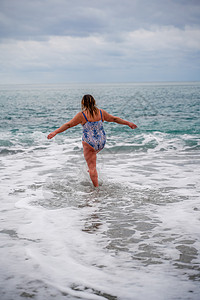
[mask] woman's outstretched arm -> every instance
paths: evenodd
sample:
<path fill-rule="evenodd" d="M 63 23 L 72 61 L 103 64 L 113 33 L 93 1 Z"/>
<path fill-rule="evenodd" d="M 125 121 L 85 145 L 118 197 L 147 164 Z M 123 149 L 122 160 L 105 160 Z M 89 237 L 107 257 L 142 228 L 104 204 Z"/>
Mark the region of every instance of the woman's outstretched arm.
<path fill-rule="evenodd" d="M 137 128 L 137 125 L 136 125 L 132 122 L 127 121 L 118 117 L 116 117 L 108 113 L 104 110 L 102 110 L 103 112 L 103 116 L 105 121 L 110 122 L 114 122 L 120 124 L 129 126 L 132 130 L 133 129 Z"/>
<path fill-rule="evenodd" d="M 76 126 L 81 123 L 82 123 L 82 114 L 80 111 L 75 117 L 68 122 L 64 124 L 59 128 L 52 132 L 47 136 L 48 139 L 52 139 L 53 137 L 59 133 L 63 132 L 72 127 Z"/>

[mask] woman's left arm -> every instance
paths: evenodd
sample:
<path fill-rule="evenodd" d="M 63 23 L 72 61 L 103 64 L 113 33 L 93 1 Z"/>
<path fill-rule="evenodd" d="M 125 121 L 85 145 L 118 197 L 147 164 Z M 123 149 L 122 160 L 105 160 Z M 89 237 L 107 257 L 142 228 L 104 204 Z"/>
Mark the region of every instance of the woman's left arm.
<path fill-rule="evenodd" d="M 68 122 L 64 124 L 59 128 L 52 132 L 47 136 L 48 139 L 52 139 L 53 137 L 59 133 L 63 132 L 72 127 L 76 126 L 81 123 L 82 123 L 82 114 L 80 111 L 75 117 Z"/>
<path fill-rule="evenodd" d="M 114 115 L 111 115 L 104 110 L 102 110 L 103 112 L 104 120 L 108 122 L 114 122 L 122 125 L 126 125 L 130 127 L 132 129 L 136 129 L 137 127 L 137 125 L 132 122 L 127 121 L 121 118 L 113 116 Z"/>

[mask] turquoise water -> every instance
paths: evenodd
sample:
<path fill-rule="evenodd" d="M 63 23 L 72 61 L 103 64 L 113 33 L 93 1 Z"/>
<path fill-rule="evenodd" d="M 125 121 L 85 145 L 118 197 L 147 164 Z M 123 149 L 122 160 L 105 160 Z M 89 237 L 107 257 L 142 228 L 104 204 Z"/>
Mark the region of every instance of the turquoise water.
<path fill-rule="evenodd" d="M 117 299 L 128 300 L 159 299 L 199 299 L 200 262 L 199 258 L 200 240 L 199 228 L 200 212 L 199 185 L 200 131 L 200 83 L 190 83 L 108 84 L 20 85 L 0 86 L 1 126 L 0 151 L 1 193 L 1 271 L 1 300 L 30 298 L 37 299 Z M 81 109 L 81 99 L 85 93 L 91 93 L 95 98 L 99 107 L 112 114 L 134 122 L 139 127 L 135 130 L 113 123 L 103 123 L 107 136 L 107 143 L 105 149 L 99 153 L 97 162 L 100 184 L 99 189 L 94 189 L 90 181 L 83 156 L 81 141 L 82 129 L 81 124 L 47 141 L 47 134 L 69 120 Z"/>
<path fill-rule="evenodd" d="M 125 119 L 132 120 L 138 124 L 138 130 L 132 135 L 138 137 L 143 133 L 149 133 L 160 132 L 168 134 L 171 136 L 181 137 L 185 134 L 189 134 L 194 135 L 199 133 L 199 120 L 200 84 L 196 83 L 180 84 L 176 84 L 119 84 L 105 85 L 101 84 L 88 86 L 84 85 L 36 86 L 1 86 L 0 102 L 1 104 L 1 129 L 5 135 L 9 134 L 9 137 L 1 140 L 1 146 L 11 145 L 10 136 L 13 141 L 23 134 L 23 139 L 19 141 L 25 146 L 29 146 L 33 141 L 30 135 L 36 132 L 41 132 L 45 133 L 58 127 L 63 123 L 72 118 L 80 109 L 80 103 L 83 93 L 92 93 L 96 98 L 98 105 L 112 114 L 120 116 Z M 129 128 L 120 127 L 115 124 L 105 124 L 108 136 L 115 137 L 130 138 L 130 132 Z M 70 132 L 70 136 L 77 137 L 81 134 L 81 125 Z M 198 144 L 195 140 L 194 145 Z"/>

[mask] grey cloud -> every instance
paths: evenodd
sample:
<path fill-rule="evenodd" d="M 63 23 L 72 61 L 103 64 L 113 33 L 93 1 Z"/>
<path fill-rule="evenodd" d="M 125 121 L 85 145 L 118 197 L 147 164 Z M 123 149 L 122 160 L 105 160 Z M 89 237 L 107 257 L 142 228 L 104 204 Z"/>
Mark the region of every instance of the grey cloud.
<path fill-rule="evenodd" d="M 116 36 L 121 32 L 135 30 L 141 28 L 148 29 L 151 25 L 166 26 L 172 25 L 176 27 L 183 27 L 187 25 L 199 25 L 200 6 L 198 1 L 177 1 L 155 0 L 151 1 L 147 0 L 104 0 L 98 1 L 84 0 L 33 0 L 1 0 L 0 5 L 0 38 L 28 39 L 39 40 L 44 37 L 52 35 L 65 36 L 88 36 L 92 34 L 107 34 L 111 36 Z"/>
<path fill-rule="evenodd" d="M 102 9 L 99 9 L 94 6 L 87 5 L 87 2 L 94 3 L 89 1 L 66 1 L 56 0 L 40 1 L 20 0 L 16 1 L 12 0 L 1 0 L 0 5 L 0 36 L 4 38 L 31 39 L 40 39 L 41 36 L 56 35 L 86 36 L 95 32 L 102 32 L 106 23 L 106 17 L 104 20 L 104 14 Z"/>
<path fill-rule="evenodd" d="M 0 63 L 1 71 L 0 82 L 49 82 L 80 81 L 84 80 L 89 81 L 104 81 L 175 80 L 195 80 L 199 78 L 199 63 L 200 43 L 199 39 L 200 23 L 200 2 L 192 0 L 79 0 L 0 0 Z"/>

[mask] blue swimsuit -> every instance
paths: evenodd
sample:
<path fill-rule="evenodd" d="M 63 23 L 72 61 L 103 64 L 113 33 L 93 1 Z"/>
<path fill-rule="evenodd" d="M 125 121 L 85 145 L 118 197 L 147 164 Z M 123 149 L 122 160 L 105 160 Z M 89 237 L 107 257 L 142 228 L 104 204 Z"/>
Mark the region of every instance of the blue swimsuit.
<path fill-rule="evenodd" d="M 86 122 L 83 126 L 83 130 L 82 141 L 84 141 L 94 148 L 97 151 L 99 151 L 103 149 L 105 145 L 106 141 L 106 135 L 103 126 L 102 113 L 100 109 L 101 116 L 101 120 L 94 122 L 89 122 L 84 113 L 82 111 L 82 113 L 85 118 Z"/>

